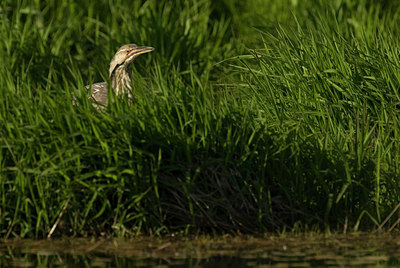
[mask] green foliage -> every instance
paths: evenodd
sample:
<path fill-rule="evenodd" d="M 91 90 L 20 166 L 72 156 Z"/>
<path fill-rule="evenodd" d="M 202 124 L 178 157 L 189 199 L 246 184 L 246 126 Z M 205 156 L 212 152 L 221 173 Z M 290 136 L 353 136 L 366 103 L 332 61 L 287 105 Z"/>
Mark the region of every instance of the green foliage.
<path fill-rule="evenodd" d="M 0 4 L 0 60 L 5 67 L 0 70 L 0 237 L 38 237 L 64 235 L 135 235 L 141 233 L 158 234 L 204 230 L 255 232 L 274 231 L 295 226 L 341 229 L 370 228 L 380 223 L 399 202 L 399 122 L 398 117 L 400 73 L 398 30 L 400 9 L 396 2 L 336 0 L 328 3 L 319 0 L 297 1 L 224 0 L 156 1 L 58 1 L 5 1 Z M 85 84 L 106 80 L 109 61 L 116 49 L 124 43 L 154 46 L 156 51 L 138 58 L 134 64 L 134 100 L 116 99 L 103 111 L 97 111 L 91 104 L 84 89 Z"/>

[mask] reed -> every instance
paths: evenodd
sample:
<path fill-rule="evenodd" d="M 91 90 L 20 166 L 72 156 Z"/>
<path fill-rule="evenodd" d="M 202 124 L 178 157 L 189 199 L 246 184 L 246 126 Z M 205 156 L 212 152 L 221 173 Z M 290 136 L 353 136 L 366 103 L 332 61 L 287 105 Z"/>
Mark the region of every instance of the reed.
<path fill-rule="evenodd" d="M 170 233 L 215 232 L 276 232 L 286 230 L 373 230 L 383 223 L 393 227 L 397 219 L 386 218 L 399 202 L 399 122 L 398 117 L 400 72 L 398 30 L 400 10 L 398 4 L 388 1 L 322 1 L 317 0 L 289 1 L 200 1 L 134 1 L 127 7 L 125 1 L 33 1 L 5 1 L 0 4 L 0 61 L 4 67 L 0 71 L 0 237 L 25 237 L 109 235 L 131 236 L 143 233 L 159 235 Z M 120 45 L 127 43 L 145 44 L 156 48 L 154 52 L 136 60 L 133 69 L 133 99 L 116 98 L 105 110 L 98 111 L 92 105 L 84 89 L 85 84 L 107 80 L 109 59 Z M 72 96 L 76 96 L 77 105 L 73 105 Z"/>

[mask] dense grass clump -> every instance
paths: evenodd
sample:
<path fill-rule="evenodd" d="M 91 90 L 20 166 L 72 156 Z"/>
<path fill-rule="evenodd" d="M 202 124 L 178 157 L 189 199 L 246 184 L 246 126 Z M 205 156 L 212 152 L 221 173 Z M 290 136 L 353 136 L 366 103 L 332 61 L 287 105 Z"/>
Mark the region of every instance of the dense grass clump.
<path fill-rule="evenodd" d="M 123 1 L 6 1 L 0 4 L 0 59 L 4 67 L 0 71 L 0 237 L 38 237 L 62 235 L 133 235 L 141 233 L 163 234 L 173 232 L 212 231 L 267 232 L 293 228 L 297 230 L 317 229 L 352 230 L 377 228 L 400 201 L 399 169 L 400 151 L 398 110 L 400 77 L 399 5 L 391 1 L 366 1 L 338 0 L 329 2 L 316 0 L 299 1 L 197 1 L 133 1 L 128 5 Z M 134 100 L 116 98 L 104 111 L 95 110 L 83 89 L 85 84 L 106 80 L 109 60 L 120 45 L 131 42 L 156 47 L 154 52 L 138 58 L 134 65 Z M 396 225 L 396 219 L 389 217 L 387 226 Z M 77 96 L 76 105 L 72 102 L 72 95 Z"/>

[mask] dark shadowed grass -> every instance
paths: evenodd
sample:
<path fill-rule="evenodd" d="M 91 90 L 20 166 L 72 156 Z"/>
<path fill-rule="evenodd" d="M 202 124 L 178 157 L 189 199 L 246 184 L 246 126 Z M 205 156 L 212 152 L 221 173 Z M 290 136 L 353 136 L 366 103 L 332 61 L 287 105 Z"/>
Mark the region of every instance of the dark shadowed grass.
<path fill-rule="evenodd" d="M 128 6 L 122 1 L 70 1 L 60 3 L 56 1 L 39 2 L 7 1 L 1 5 L 0 42 L 0 59 L 7 68 L 0 68 L 0 233 L 2 237 L 38 237 L 62 235 L 135 235 L 141 233 L 164 234 L 170 232 L 208 231 L 251 232 L 279 231 L 285 229 L 330 228 L 337 230 L 376 228 L 398 203 L 398 112 L 399 58 L 397 34 L 399 8 L 384 2 L 374 5 L 369 1 L 335 1 L 329 6 L 322 1 L 307 1 L 301 6 L 295 1 L 270 1 L 268 6 L 255 0 L 246 5 L 237 1 L 177 1 L 173 6 L 167 1 L 135 1 Z M 86 84 L 106 79 L 109 60 L 120 45 L 129 42 L 156 47 L 155 51 L 137 59 L 134 65 L 134 100 L 116 98 L 104 111 L 98 111 L 92 106 L 83 89 Z M 76 105 L 72 104 L 72 94 L 77 96 Z M 396 223 L 393 217 L 387 225 Z"/>

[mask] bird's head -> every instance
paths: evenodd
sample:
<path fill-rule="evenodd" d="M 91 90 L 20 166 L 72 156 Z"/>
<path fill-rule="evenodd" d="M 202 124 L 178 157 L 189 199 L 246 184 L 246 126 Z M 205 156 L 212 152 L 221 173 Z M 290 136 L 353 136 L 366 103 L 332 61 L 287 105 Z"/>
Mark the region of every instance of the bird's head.
<path fill-rule="evenodd" d="M 113 73 L 118 67 L 122 66 L 125 68 L 129 66 L 134 60 L 137 57 L 142 54 L 150 52 L 154 50 L 154 48 L 153 47 L 143 46 L 138 46 L 135 44 L 126 44 L 119 48 L 118 50 L 111 61 L 109 71 L 109 76 L 111 77 Z"/>

